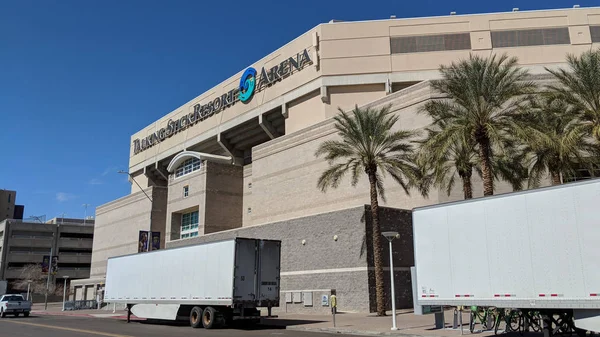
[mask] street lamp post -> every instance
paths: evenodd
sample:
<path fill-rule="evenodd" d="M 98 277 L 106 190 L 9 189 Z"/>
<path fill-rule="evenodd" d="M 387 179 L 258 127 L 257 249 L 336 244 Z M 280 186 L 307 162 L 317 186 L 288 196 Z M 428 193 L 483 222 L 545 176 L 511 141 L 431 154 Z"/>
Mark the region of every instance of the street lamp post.
<path fill-rule="evenodd" d="M 32 282 L 32 280 L 27 280 L 28 287 L 27 290 L 27 301 L 29 301 L 30 291 L 30 286 Z"/>
<path fill-rule="evenodd" d="M 85 210 L 84 213 L 84 219 L 83 223 L 84 225 L 86 224 L 87 212 L 87 207 L 91 205 L 89 204 L 85 203 L 81 206 L 83 206 Z"/>
<path fill-rule="evenodd" d="M 52 262 L 53 250 L 53 246 L 51 246 L 49 262 L 47 278 L 45 295 L 44 308 L 44 310 L 47 310 L 48 302 L 48 295 L 50 283 L 50 279 L 52 271 Z M 53 234 L 53 240 L 54 238 L 54 232 Z"/>
<path fill-rule="evenodd" d="M 392 315 L 393 325 L 391 330 L 398 330 L 396 320 L 395 292 L 394 275 L 393 261 L 392 246 L 392 242 L 394 238 L 398 238 L 399 236 L 398 232 L 388 231 L 390 232 L 383 232 L 382 234 L 389 242 L 389 252 L 390 268 L 391 282 L 390 289 L 391 287 L 392 309 Z"/>
<path fill-rule="evenodd" d="M 67 280 L 69 277 L 70 276 L 63 276 L 64 280 L 63 293 L 63 304 L 62 311 L 66 311 L 65 310 L 66 294 Z"/>

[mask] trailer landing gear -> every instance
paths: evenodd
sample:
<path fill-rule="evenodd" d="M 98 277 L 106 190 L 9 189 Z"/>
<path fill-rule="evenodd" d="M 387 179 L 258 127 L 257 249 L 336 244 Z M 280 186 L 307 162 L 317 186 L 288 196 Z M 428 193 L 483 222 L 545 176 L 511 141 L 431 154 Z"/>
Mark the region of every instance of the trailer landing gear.
<path fill-rule="evenodd" d="M 132 305 L 128 304 L 126 305 L 127 311 L 127 323 L 130 323 L 131 313 L 131 309 Z"/>

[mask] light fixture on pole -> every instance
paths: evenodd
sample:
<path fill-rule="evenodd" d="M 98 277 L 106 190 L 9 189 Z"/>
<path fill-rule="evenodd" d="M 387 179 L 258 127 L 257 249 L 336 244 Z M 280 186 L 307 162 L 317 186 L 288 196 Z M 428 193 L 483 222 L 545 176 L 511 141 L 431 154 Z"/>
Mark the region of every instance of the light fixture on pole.
<path fill-rule="evenodd" d="M 66 293 L 67 283 L 67 279 L 70 277 L 68 276 L 63 276 L 64 280 L 63 293 L 63 302 L 62 311 L 65 311 Z"/>
<path fill-rule="evenodd" d="M 395 292 L 394 276 L 393 259 L 392 246 L 392 242 L 395 238 L 399 238 L 399 232 L 388 231 L 390 232 L 383 232 L 382 234 L 389 242 L 389 253 L 390 267 L 391 283 L 390 287 L 391 289 L 392 311 L 392 315 L 393 325 L 391 330 L 398 330 L 396 320 Z"/>
<path fill-rule="evenodd" d="M 150 222 L 147 241 L 147 251 L 151 251 L 152 235 L 152 217 L 153 209 L 152 211 L 153 201 L 152 199 L 137 182 L 132 175 L 128 172 L 121 170 L 120 170 L 116 173 L 123 174 L 127 174 L 132 181 L 133 179 L 133 181 L 144 194 L 151 203 L 150 208 Z"/>

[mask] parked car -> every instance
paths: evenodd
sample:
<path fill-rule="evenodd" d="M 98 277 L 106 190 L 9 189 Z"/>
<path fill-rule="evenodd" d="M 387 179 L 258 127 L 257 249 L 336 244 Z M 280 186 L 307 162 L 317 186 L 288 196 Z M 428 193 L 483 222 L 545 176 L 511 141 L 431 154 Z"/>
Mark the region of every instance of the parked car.
<path fill-rule="evenodd" d="M 28 317 L 30 313 L 32 305 L 30 301 L 25 300 L 22 295 L 16 294 L 7 294 L 0 297 L 0 317 L 4 318 L 8 314 L 12 314 L 17 318 L 22 312 L 25 317 Z"/>

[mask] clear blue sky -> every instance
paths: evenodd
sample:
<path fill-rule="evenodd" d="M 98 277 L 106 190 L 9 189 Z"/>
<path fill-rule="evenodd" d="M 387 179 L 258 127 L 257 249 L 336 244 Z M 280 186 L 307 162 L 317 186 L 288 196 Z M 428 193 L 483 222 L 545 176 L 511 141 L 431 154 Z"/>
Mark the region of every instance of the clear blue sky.
<path fill-rule="evenodd" d="M 130 135 L 318 24 L 334 19 L 349 20 L 383 19 L 393 15 L 404 17 L 445 15 L 454 10 L 460 14 L 502 11 L 510 11 L 514 6 L 524 10 L 598 5 L 597 1 L 530 0 L 526 1 L 440 1 L 363 0 L 249 1 L 201 1 L 67 0 L 55 1 L 1 0 L 0 9 L 0 188 L 17 190 L 17 203 L 25 205 L 25 216 L 45 214 L 49 218 L 65 213 L 67 217 L 84 217 L 83 203 L 91 204 L 87 215 L 93 214 L 95 207 L 127 194 L 130 188 L 125 176 L 115 173 L 120 169 L 127 170 Z"/>

